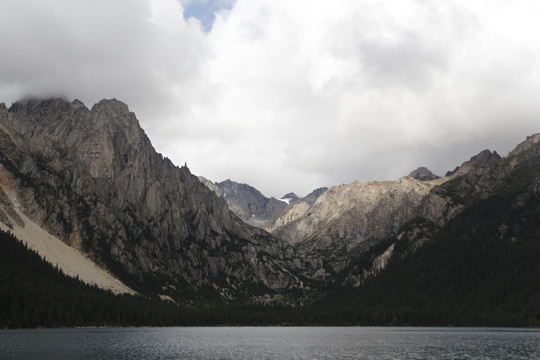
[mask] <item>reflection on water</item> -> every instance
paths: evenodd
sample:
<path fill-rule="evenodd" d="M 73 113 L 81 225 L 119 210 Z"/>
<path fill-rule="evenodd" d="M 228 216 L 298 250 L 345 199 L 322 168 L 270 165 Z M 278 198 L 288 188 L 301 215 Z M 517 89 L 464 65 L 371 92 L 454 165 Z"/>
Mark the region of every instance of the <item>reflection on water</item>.
<path fill-rule="evenodd" d="M 377 328 L 355 327 L 202 327 L 198 328 L 149 328 L 0 330 L 0 359 L 220 359 L 540 359 L 540 329 L 433 328 Z"/>

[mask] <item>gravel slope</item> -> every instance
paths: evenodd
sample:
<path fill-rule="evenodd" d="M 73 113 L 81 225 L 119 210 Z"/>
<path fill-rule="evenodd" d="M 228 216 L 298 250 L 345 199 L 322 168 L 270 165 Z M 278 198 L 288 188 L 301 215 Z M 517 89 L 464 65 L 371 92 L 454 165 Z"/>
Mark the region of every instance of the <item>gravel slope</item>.
<path fill-rule="evenodd" d="M 25 243 L 29 247 L 45 258 L 48 262 L 58 267 L 66 274 L 72 277 L 77 277 L 84 282 L 88 284 L 95 285 L 103 289 L 110 290 L 116 294 L 125 293 L 135 294 L 135 292 L 82 254 L 78 250 L 67 245 L 57 238 L 51 235 L 22 213 L 15 198 L 6 187 L 2 187 L 12 202 L 15 210 L 23 221 L 25 226 L 20 226 L 14 223 L 10 229 L 5 223 L 0 222 L 0 228 L 5 231 L 11 231 L 14 235 Z"/>

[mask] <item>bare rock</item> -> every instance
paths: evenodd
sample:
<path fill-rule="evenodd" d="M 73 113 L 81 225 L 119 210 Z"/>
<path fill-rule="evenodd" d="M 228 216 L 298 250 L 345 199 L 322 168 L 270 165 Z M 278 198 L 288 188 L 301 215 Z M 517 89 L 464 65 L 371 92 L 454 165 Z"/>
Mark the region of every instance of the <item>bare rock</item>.
<path fill-rule="evenodd" d="M 102 100 L 89 109 L 77 99 L 71 103 L 61 99 L 27 100 L 15 103 L 9 110 L 0 106 L 0 167 L 14 178 L 21 204 L 26 215 L 42 227 L 68 244 L 79 248 L 100 264 L 115 272 L 122 278 L 137 282 L 149 277 L 170 282 L 185 281 L 195 287 L 217 282 L 228 288 L 223 279 L 230 278 L 229 283 L 253 283 L 273 289 L 299 287 L 302 282 L 289 270 L 293 267 L 294 251 L 285 243 L 263 231 L 246 225 L 230 212 L 225 201 L 205 186 L 185 167 L 178 167 L 155 151 L 135 116 L 126 105 L 117 100 Z"/>

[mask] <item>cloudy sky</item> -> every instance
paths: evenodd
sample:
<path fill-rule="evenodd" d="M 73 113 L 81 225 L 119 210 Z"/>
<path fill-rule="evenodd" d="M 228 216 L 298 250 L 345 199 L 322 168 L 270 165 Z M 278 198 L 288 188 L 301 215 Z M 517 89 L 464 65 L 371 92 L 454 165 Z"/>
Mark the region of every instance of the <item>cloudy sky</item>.
<path fill-rule="evenodd" d="M 540 130 L 540 3 L 536 0 L 333 0 L 79 0 L 3 0 L 0 15 L 0 101 L 8 105 L 24 96 L 61 96 L 80 99 L 89 107 L 102 98 L 116 98 L 130 105 L 157 150 L 178 164 L 187 162 L 192 172 L 218 182 L 228 178 L 255 186 L 267 196 L 280 197 L 291 190 L 302 196 L 319 187 L 359 181 L 396 179 L 423 165 L 441 175 L 487 147 L 504 155 L 527 136 Z"/>

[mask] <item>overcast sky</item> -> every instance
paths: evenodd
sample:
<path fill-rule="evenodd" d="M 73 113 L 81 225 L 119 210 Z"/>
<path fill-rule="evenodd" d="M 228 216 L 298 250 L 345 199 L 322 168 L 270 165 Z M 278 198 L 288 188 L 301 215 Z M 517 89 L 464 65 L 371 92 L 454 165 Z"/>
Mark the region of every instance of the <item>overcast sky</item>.
<path fill-rule="evenodd" d="M 177 164 L 187 163 L 193 173 L 217 181 L 230 179 L 254 186 L 268 196 L 280 197 L 291 190 L 302 196 L 318 187 L 360 181 L 397 179 L 422 165 L 441 175 L 487 147 L 505 156 L 515 145 L 540 129 L 540 2 L 536 0 L 333 0 L 44 0 L 3 0 L 0 15 L 0 101 L 8 105 L 24 96 L 62 96 L 83 101 L 89 108 L 102 98 L 116 98 L 126 103 L 136 115 L 157 150 Z"/>

